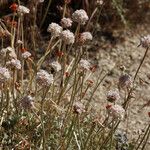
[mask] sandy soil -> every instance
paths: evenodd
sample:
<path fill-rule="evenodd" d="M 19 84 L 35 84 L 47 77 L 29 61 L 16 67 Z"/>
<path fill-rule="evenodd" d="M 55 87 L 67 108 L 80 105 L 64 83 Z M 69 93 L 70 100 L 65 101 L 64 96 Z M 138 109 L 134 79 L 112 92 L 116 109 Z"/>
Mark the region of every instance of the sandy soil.
<path fill-rule="evenodd" d="M 140 41 L 140 37 L 145 35 L 150 34 L 150 31 L 148 31 L 148 26 L 144 25 L 146 26 L 141 26 L 136 29 L 133 31 L 125 31 L 121 36 L 123 40 L 118 40 L 115 44 L 111 44 L 110 41 L 105 40 L 107 41 L 103 42 L 106 44 L 101 44 L 101 41 L 103 37 L 99 37 L 100 41 L 93 42 L 94 44 L 93 48 L 91 48 L 91 51 L 89 55 L 93 56 L 92 55 L 92 49 L 96 49 L 97 56 L 94 55 L 99 67 L 99 70 L 101 70 L 101 68 L 105 68 L 107 70 L 112 69 L 111 73 L 105 80 L 96 93 L 95 92 L 94 102 L 92 106 L 101 112 L 103 112 L 104 109 L 107 103 L 106 100 L 106 91 L 116 88 L 118 79 L 121 73 L 120 69 L 119 69 L 122 64 L 126 67 L 126 72 L 132 76 L 133 77 L 142 57 L 143 57 L 145 51 L 146 50 L 141 47 L 136 47 L 139 45 Z M 129 108 L 130 106 L 130 111 L 127 112 L 128 119 L 124 121 L 121 123 L 119 128 L 127 132 L 128 140 L 129 138 L 131 143 L 131 139 L 137 138 L 138 135 L 141 134 L 146 125 L 150 123 L 150 119 L 148 116 L 148 111 L 150 111 L 150 106 L 147 106 L 142 109 L 143 105 L 150 101 L 150 58 L 149 60 L 150 54 L 150 50 L 138 75 L 136 85 L 137 83 L 137 87 L 134 95 L 135 97 L 131 102 Z M 150 150 L 150 139 L 149 141 L 146 150 Z M 95 76 L 95 80 L 99 73 L 100 72 L 98 71 Z M 121 98 L 118 103 L 119 103 L 123 102 Z"/>

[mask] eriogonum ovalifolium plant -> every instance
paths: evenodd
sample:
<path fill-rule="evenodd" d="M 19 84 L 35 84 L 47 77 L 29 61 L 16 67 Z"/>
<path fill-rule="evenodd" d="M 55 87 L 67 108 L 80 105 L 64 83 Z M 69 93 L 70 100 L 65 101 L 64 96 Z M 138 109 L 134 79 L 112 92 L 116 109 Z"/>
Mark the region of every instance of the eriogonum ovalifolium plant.
<path fill-rule="evenodd" d="M 89 17 L 84 9 L 76 10 L 69 18 L 65 9 L 60 23 L 51 22 L 46 30 L 50 37 L 47 47 L 43 52 L 39 59 L 35 57 L 32 49 L 28 50 L 26 42 L 24 39 L 24 18 L 30 15 L 31 9 L 17 3 L 13 3 L 10 7 L 13 16 L 9 21 L 11 27 L 4 21 L 0 19 L 0 31 L 7 33 L 9 39 L 9 43 L 5 48 L 4 43 L 5 38 L 3 38 L 0 53 L 1 57 L 0 72 L 0 80 L 1 104 L 0 102 L 1 128 L 0 134 L 1 146 L 4 149 L 41 149 L 45 150 L 50 149 L 77 149 L 82 150 L 91 149 L 107 149 L 112 150 L 118 147 L 123 148 L 123 144 L 130 148 L 129 142 L 123 132 L 118 132 L 121 123 L 127 121 L 129 106 L 132 101 L 132 95 L 136 89 L 135 81 L 147 54 L 150 44 L 150 40 L 149 35 L 141 38 L 141 46 L 146 49 L 145 54 L 141 61 L 134 76 L 132 76 L 123 71 L 118 80 L 117 85 L 110 90 L 106 91 L 106 103 L 102 110 L 96 110 L 93 105 L 94 101 L 94 95 L 110 73 L 106 71 L 102 68 L 98 68 L 88 56 L 87 49 L 93 38 L 92 33 L 88 30 L 88 25 L 93 17 Z M 150 131 L 150 125 L 147 126 L 141 139 L 139 138 L 133 147 L 137 149 L 146 145 Z M 97 1 L 98 8 L 103 4 L 102 1 Z M 64 9 L 71 1 L 65 1 Z M 39 5 L 44 1 L 38 1 L 37 4 Z M 96 79 L 92 78 L 96 73 Z M 147 117 L 150 116 L 148 111 Z M 97 77 L 98 71 L 100 72 Z"/>

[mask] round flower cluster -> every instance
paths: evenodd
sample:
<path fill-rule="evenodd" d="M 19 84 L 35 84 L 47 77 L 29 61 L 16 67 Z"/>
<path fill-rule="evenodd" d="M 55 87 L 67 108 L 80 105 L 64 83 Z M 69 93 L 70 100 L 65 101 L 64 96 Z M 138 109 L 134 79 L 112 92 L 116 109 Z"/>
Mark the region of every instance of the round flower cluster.
<path fill-rule="evenodd" d="M 91 33 L 89 32 L 84 32 L 82 33 L 81 33 L 79 38 L 79 42 L 84 43 L 87 41 L 93 40 L 92 39 L 93 37 Z"/>
<path fill-rule="evenodd" d="M 141 38 L 140 46 L 141 45 L 143 46 L 141 47 L 148 48 L 150 47 L 150 35 L 148 35 Z"/>
<path fill-rule="evenodd" d="M 75 113 L 80 114 L 84 112 L 85 112 L 85 106 L 80 102 L 76 102 L 75 104 L 74 102 L 73 108 Z"/>
<path fill-rule="evenodd" d="M 8 81 L 11 77 L 10 73 L 7 68 L 1 67 L 0 68 L 0 83 L 3 83 Z"/>
<path fill-rule="evenodd" d="M 120 98 L 120 96 L 118 90 L 110 90 L 107 94 L 107 100 L 110 102 L 114 102 Z"/>
<path fill-rule="evenodd" d="M 78 10 L 76 10 L 72 15 L 72 17 L 73 21 L 78 22 L 76 23 L 83 24 L 84 25 L 88 20 L 89 18 L 86 12 L 82 9 Z"/>
<path fill-rule="evenodd" d="M 7 62 L 6 65 L 11 67 L 11 68 L 20 70 L 21 68 L 21 64 L 19 60 L 17 59 L 12 59 L 12 60 Z"/>
<path fill-rule="evenodd" d="M 2 57 L 3 55 L 5 58 L 7 53 L 10 58 L 17 58 L 15 51 L 12 47 L 6 47 L 8 48 L 3 48 L 0 53 L 1 53 Z"/>
<path fill-rule="evenodd" d="M 123 119 L 125 115 L 125 111 L 121 106 L 116 104 L 117 105 L 109 105 L 109 107 L 106 107 L 109 115 L 115 119 L 122 120 L 123 120 Z"/>
<path fill-rule="evenodd" d="M 27 51 L 26 50 L 23 54 L 22 52 L 22 58 L 26 59 L 30 57 L 31 55 L 31 53 Z"/>
<path fill-rule="evenodd" d="M 62 31 L 62 27 L 59 25 L 55 23 L 50 23 L 52 24 L 49 24 L 47 31 L 51 33 L 53 37 L 58 37 Z"/>
<path fill-rule="evenodd" d="M 54 70 L 56 72 L 60 71 L 62 69 L 60 63 L 57 61 L 53 61 L 50 65 Z"/>
<path fill-rule="evenodd" d="M 129 87 L 131 86 L 132 82 L 131 76 L 127 74 L 123 74 L 125 75 L 120 76 L 119 81 L 119 87 L 125 88 L 124 87 L 130 88 Z"/>
<path fill-rule="evenodd" d="M 64 44 L 70 45 L 68 44 L 73 44 L 75 40 L 75 37 L 73 33 L 68 30 L 63 30 L 65 31 L 62 31 L 61 35 L 60 35 L 62 40 L 66 43 Z"/>
<path fill-rule="evenodd" d="M 68 28 L 72 26 L 72 20 L 69 18 L 62 18 L 61 20 L 61 24 L 63 28 Z"/>
<path fill-rule="evenodd" d="M 26 110 L 28 109 L 28 110 L 32 108 L 33 106 L 33 97 L 29 95 L 24 97 L 23 97 L 20 102 L 21 107 Z"/>
<path fill-rule="evenodd" d="M 39 70 L 41 71 L 37 72 L 36 79 L 37 83 L 42 86 L 45 87 L 51 86 L 49 85 L 52 84 L 54 80 L 53 77 L 53 75 L 48 73 L 48 72 L 44 70 Z"/>
<path fill-rule="evenodd" d="M 19 5 L 18 9 L 17 10 L 19 13 L 24 14 L 31 12 L 30 11 L 28 8 L 22 5 Z"/>
<path fill-rule="evenodd" d="M 84 59 L 81 59 L 79 63 L 81 69 L 88 70 L 90 70 L 91 66 L 91 63 L 88 61 Z"/>

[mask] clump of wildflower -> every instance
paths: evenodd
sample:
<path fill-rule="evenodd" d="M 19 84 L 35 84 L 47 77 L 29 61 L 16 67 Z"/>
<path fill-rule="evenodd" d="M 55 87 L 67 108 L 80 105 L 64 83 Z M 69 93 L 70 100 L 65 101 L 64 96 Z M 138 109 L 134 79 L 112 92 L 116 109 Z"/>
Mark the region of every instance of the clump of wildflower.
<path fill-rule="evenodd" d="M 140 45 L 145 48 L 149 48 L 150 46 L 150 35 L 149 35 L 142 37 L 140 41 Z"/>
<path fill-rule="evenodd" d="M 65 18 L 65 17 L 61 19 L 61 24 L 63 28 L 68 28 L 72 26 L 72 20 L 69 18 Z"/>
<path fill-rule="evenodd" d="M 29 95 L 28 95 L 24 97 L 23 97 L 20 102 L 21 107 L 26 110 L 30 110 L 33 106 L 33 97 Z"/>
<path fill-rule="evenodd" d="M 22 5 L 19 5 L 18 9 L 17 10 L 19 13 L 24 14 L 31 12 L 30 11 L 28 8 Z"/>
<path fill-rule="evenodd" d="M 30 57 L 31 55 L 31 53 L 27 51 L 26 50 L 23 54 L 22 52 L 22 58 L 26 59 Z"/>
<path fill-rule="evenodd" d="M 79 38 L 79 42 L 84 43 L 88 41 L 91 41 L 93 37 L 90 32 L 84 32 L 80 34 Z"/>
<path fill-rule="evenodd" d="M 107 100 L 110 102 L 114 102 L 120 98 L 119 91 L 117 90 L 110 90 L 109 92 L 108 90 L 107 96 Z"/>
<path fill-rule="evenodd" d="M 52 84 L 54 80 L 53 77 L 53 75 L 48 73 L 48 72 L 44 70 L 39 70 L 41 71 L 37 72 L 36 79 L 37 83 L 42 86 L 45 87 L 51 86 L 49 85 Z"/>
<path fill-rule="evenodd" d="M 14 48 L 10 47 L 6 47 L 8 48 L 3 48 L 0 53 L 1 53 L 2 57 L 3 55 L 5 58 L 7 53 L 10 58 L 17 58 Z"/>
<path fill-rule="evenodd" d="M 73 107 L 75 113 L 80 114 L 84 112 L 85 112 L 85 106 L 80 102 L 75 102 L 73 106 Z"/>
<path fill-rule="evenodd" d="M 3 83 L 8 81 L 11 77 L 10 73 L 8 69 L 4 67 L 0 67 L 0 83 Z"/>
<path fill-rule="evenodd" d="M 79 23 L 79 24 L 83 24 L 83 25 L 87 22 L 89 18 L 86 12 L 82 9 L 78 10 L 76 10 L 72 15 L 72 17 L 73 21 Z"/>
<path fill-rule="evenodd" d="M 79 63 L 80 68 L 84 70 L 90 70 L 91 66 L 91 63 L 88 61 L 84 59 L 81 59 Z"/>
<path fill-rule="evenodd" d="M 66 43 L 64 44 L 70 45 L 68 44 L 73 44 L 75 40 L 75 37 L 73 33 L 68 30 L 63 30 L 65 31 L 62 31 L 61 35 L 60 35 L 62 40 Z"/>
<path fill-rule="evenodd" d="M 6 65 L 11 67 L 11 68 L 20 70 L 21 68 L 21 64 L 19 60 L 17 59 L 13 59 L 9 61 L 6 63 Z"/>
<path fill-rule="evenodd" d="M 52 24 L 49 24 L 47 31 L 48 32 L 50 32 L 51 33 L 53 37 L 58 37 L 62 31 L 62 27 L 59 25 L 55 23 L 50 23 Z"/>
<path fill-rule="evenodd" d="M 127 74 L 123 74 L 125 75 L 120 76 L 119 81 L 119 87 L 125 88 L 124 87 L 130 88 L 129 87 L 131 86 L 132 82 L 131 76 Z"/>
<path fill-rule="evenodd" d="M 60 63 L 57 61 L 53 61 L 50 65 L 54 70 L 56 72 L 60 71 L 62 69 Z"/>
<path fill-rule="evenodd" d="M 109 115 L 115 119 L 122 120 L 123 120 L 125 114 L 125 110 L 119 105 L 115 104 L 117 105 L 109 105 L 109 107 L 106 107 Z"/>

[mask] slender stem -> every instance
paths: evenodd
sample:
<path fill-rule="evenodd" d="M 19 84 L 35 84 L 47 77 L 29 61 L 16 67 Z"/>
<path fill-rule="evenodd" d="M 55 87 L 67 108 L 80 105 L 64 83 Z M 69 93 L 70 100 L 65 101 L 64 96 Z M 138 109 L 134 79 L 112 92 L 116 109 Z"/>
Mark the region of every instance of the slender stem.
<path fill-rule="evenodd" d="M 64 9 L 62 17 L 63 19 L 65 16 L 67 4 L 65 2 Z"/>
<path fill-rule="evenodd" d="M 90 23 L 94 16 L 98 10 L 98 7 L 96 7 L 93 12 L 86 26 L 85 30 L 87 31 Z"/>
<path fill-rule="evenodd" d="M 137 69 L 133 79 L 133 86 L 135 82 L 138 74 L 146 57 L 148 52 L 149 48 L 147 48 L 141 61 Z M 125 108 L 126 111 L 130 98 L 130 96 L 134 88 L 131 88 L 129 91 L 128 95 L 125 102 L 124 101 L 123 108 Z"/>
<path fill-rule="evenodd" d="M 135 150 L 138 150 L 141 145 L 143 142 L 150 128 L 150 123 L 147 128 L 143 137 Z"/>
<path fill-rule="evenodd" d="M 87 137 L 84 145 L 84 149 L 86 149 L 88 144 L 88 142 L 94 130 L 95 125 L 94 123 L 91 127 L 91 130 L 90 128 L 89 133 Z"/>
<path fill-rule="evenodd" d="M 49 54 L 55 47 L 60 41 L 59 40 L 49 49 L 48 49 L 44 55 L 45 56 L 40 57 L 42 58 L 37 62 L 37 70 L 40 69 L 41 66 L 47 56 L 48 54 L 49 56 Z"/>
<path fill-rule="evenodd" d="M 147 55 L 149 48 L 147 48 L 143 57 L 140 63 L 139 67 L 138 67 L 134 77 L 133 82 L 134 83 L 140 70 L 143 63 Z"/>
<path fill-rule="evenodd" d="M 148 131 L 147 136 L 143 145 L 141 149 L 142 150 L 144 150 L 148 140 L 149 140 L 150 134 L 150 129 L 149 132 Z"/>
<path fill-rule="evenodd" d="M 41 122 L 43 134 L 43 145 L 42 143 L 43 147 L 43 150 L 45 150 L 46 140 L 45 132 L 44 119 L 43 113 L 44 109 L 44 102 L 47 94 L 49 90 L 49 86 L 45 91 L 43 89 L 43 97 L 41 101 Z"/>
<path fill-rule="evenodd" d="M 67 141 L 69 141 L 67 143 L 66 150 L 68 149 L 73 136 L 71 135 L 73 135 L 73 131 L 76 125 L 76 120 L 77 122 L 78 115 L 77 115 L 73 117 L 72 123 L 70 127 L 67 135 L 68 139 Z"/>
<path fill-rule="evenodd" d="M 24 73 L 24 60 L 22 59 L 21 63 L 22 61 L 21 69 L 21 88 L 23 92 L 23 85 Z"/>
<path fill-rule="evenodd" d="M 48 13 L 50 5 L 51 5 L 52 0 L 49 0 L 47 7 L 42 20 L 40 25 L 40 29 L 42 27 Z"/>

